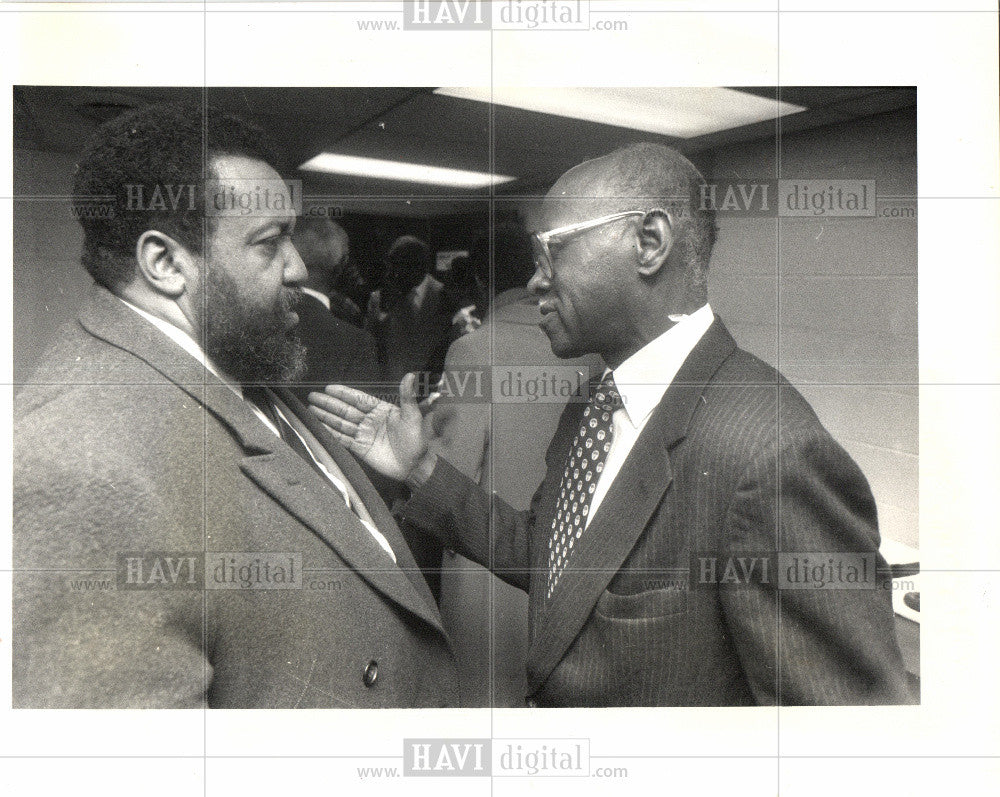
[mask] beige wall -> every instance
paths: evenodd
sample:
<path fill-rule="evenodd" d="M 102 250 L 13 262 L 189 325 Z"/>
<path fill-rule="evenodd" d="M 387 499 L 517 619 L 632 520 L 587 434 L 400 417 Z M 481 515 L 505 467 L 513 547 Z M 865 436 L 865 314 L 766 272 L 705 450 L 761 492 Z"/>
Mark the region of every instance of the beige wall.
<path fill-rule="evenodd" d="M 720 235 L 711 267 L 711 302 L 742 346 L 775 365 L 802 391 L 836 439 L 849 451 L 869 478 L 878 504 L 882 536 L 917 547 L 917 218 L 736 218 L 722 214 L 719 219 Z M 807 180 L 818 184 L 823 179 L 874 179 L 878 196 L 917 196 L 915 108 L 782 137 L 781 178 Z M 716 179 L 775 178 L 776 151 L 773 142 L 740 145 L 715 151 L 711 174 Z"/>

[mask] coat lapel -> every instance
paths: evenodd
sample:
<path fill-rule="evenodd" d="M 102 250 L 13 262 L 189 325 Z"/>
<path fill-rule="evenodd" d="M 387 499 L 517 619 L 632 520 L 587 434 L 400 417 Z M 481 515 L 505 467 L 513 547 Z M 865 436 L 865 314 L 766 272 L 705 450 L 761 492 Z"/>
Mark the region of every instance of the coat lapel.
<path fill-rule="evenodd" d="M 273 434 L 232 390 L 166 336 L 105 289 L 95 285 L 91 298 L 79 315 L 80 324 L 91 334 L 140 358 L 164 377 L 164 384 L 173 384 L 189 395 L 229 429 L 245 451 L 240 467 L 245 474 L 328 544 L 376 590 L 423 619 L 443 633 L 441 622 L 426 584 L 422 594 L 403 570 L 418 569 L 408 548 L 385 505 L 352 456 L 323 431 L 317 419 L 308 429 L 316 435 L 358 492 L 377 525 L 393 547 L 399 564 L 393 564 L 337 493 L 302 458 Z M 313 423 L 311 416 L 291 393 L 279 387 L 281 397 L 305 423 Z M 121 374 L 122 381 L 129 381 L 129 374 Z"/>
<path fill-rule="evenodd" d="M 139 358 L 164 377 L 164 385 L 173 384 L 201 404 L 231 431 L 244 449 L 258 453 L 270 453 L 282 445 L 236 394 L 188 353 L 104 288 L 95 284 L 91 298 L 81 311 L 79 318 L 81 325 L 93 335 Z M 125 373 L 114 376 L 124 382 L 131 381 L 133 375 Z M 141 379 L 149 381 L 144 371 Z"/>
<path fill-rule="evenodd" d="M 405 540 L 387 506 L 355 459 L 325 428 L 287 387 L 275 386 L 273 390 L 306 429 L 324 448 L 357 492 L 379 530 L 390 544 L 398 562 L 394 566 L 346 506 L 341 507 L 351 523 L 361 534 L 360 549 L 380 563 L 376 568 L 360 561 L 352 563 L 373 586 L 381 591 L 391 590 L 393 599 L 414 611 L 414 603 L 423 610 L 416 612 L 438 629 L 442 630 L 433 596 Z M 358 546 L 352 546 L 349 550 L 336 543 L 337 537 L 328 540 L 328 534 L 320 534 L 346 559 L 350 560 Z M 397 569 L 408 576 L 408 583 L 401 582 L 396 573 Z"/>
<path fill-rule="evenodd" d="M 407 566 L 405 542 L 401 548 L 390 540 L 399 563 L 394 563 L 364 528 L 339 495 L 300 457 L 289 449 L 287 457 L 279 453 L 249 455 L 241 463 L 242 470 L 267 493 L 316 534 L 331 548 L 367 583 L 390 600 L 418 616 L 443 633 L 443 629 L 435 609 L 421 596 L 404 570 Z M 387 528 L 379 523 L 378 528 L 384 534 Z"/>
<path fill-rule="evenodd" d="M 586 622 L 599 598 L 635 546 L 672 482 L 669 450 L 684 437 L 707 383 L 737 345 L 717 317 L 687 358 L 646 425 L 574 551 L 551 599 L 546 606 L 544 587 L 551 516 L 545 515 L 537 535 L 535 551 L 536 574 L 531 592 L 535 620 L 528 656 L 528 683 L 530 693 L 538 690 L 561 659 Z M 574 408 L 570 423 L 560 425 L 560 432 L 570 441 L 583 406 Z M 564 462 L 548 464 L 560 471 L 554 476 L 557 490 Z"/>

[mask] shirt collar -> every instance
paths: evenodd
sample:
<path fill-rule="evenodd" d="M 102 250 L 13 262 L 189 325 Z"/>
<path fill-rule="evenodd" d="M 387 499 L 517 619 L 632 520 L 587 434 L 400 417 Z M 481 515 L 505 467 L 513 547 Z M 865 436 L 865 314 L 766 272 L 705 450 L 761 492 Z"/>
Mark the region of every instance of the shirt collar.
<path fill-rule="evenodd" d="M 625 412 L 631 424 L 637 428 L 641 427 L 661 400 L 685 360 L 714 320 L 714 314 L 708 303 L 692 314 L 684 316 L 676 324 L 633 354 L 613 371 L 616 386 L 623 399 Z"/>
<path fill-rule="evenodd" d="M 442 283 L 428 273 L 424 277 L 419 284 L 412 289 L 410 294 L 412 306 L 419 310 L 422 308 L 428 294 L 432 289 L 436 291 Z"/>
<path fill-rule="evenodd" d="M 238 383 L 226 376 L 212 363 L 198 344 L 189 334 L 167 321 L 151 314 L 120 297 L 116 297 L 123 303 L 148 321 L 192 356 L 211 373 L 221 381 L 241 399 L 243 399 L 242 390 Z"/>
<path fill-rule="evenodd" d="M 331 308 L 331 300 L 329 296 L 321 292 L 311 288 L 303 286 L 302 291 L 320 301 L 329 311 Z"/>

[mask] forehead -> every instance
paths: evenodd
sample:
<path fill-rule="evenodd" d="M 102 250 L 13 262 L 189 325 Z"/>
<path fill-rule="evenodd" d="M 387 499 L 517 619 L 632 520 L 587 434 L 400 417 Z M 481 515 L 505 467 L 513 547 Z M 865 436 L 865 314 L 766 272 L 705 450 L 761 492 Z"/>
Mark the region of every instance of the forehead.
<path fill-rule="evenodd" d="M 611 212 L 608 208 L 621 203 L 612 194 L 611 183 L 604 171 L 602 162 L 599 160 L 586 162 L 568 171 L 559 179 L 548 193 L 542 203 L 542 219 L 545 229 L 552 229 L 585 221 Z"/>
<path fill-rule="evenodd" d="M 223 155 L 212 160 L 212 177 L 206 182 L 206 212 L 228 226 L 235 224 L 241 227 L 249 227 L 293 221 L 296 214 L 296 201 L 299 200 L 276 170 L 264 161 L 237 155 Z"/>

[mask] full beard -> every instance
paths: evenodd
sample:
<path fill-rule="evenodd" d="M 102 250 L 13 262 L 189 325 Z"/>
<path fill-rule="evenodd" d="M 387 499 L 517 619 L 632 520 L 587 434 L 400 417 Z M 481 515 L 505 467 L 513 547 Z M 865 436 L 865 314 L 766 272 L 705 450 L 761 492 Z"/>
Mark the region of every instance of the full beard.
<path fill-rule="evenodd" d="M 203 314 L 203 346 L 208 358 L 224 373 L 242 384 L 293 382 L 301 378 L 306 370 L 306 348 L 288 327 L 288 315 L 303 296 L 300 290 L 283 287 L 277 301 L 266 307 L 250 303 L 241 294 L 235 282 L 223 268 L 209 269 L 203 282 L 203 295 L 197 298 L 197 305 Z"/>

